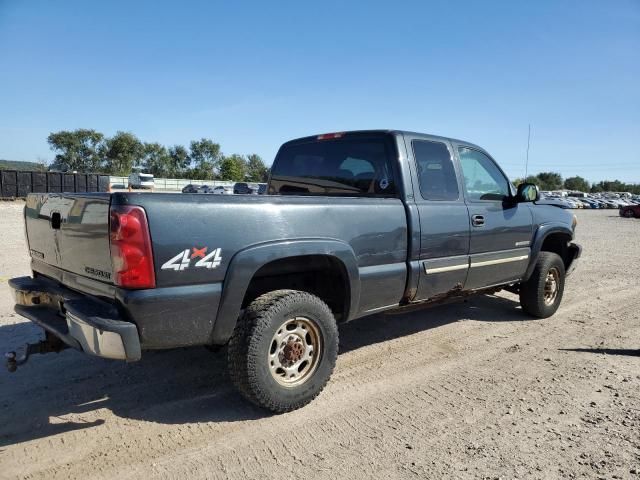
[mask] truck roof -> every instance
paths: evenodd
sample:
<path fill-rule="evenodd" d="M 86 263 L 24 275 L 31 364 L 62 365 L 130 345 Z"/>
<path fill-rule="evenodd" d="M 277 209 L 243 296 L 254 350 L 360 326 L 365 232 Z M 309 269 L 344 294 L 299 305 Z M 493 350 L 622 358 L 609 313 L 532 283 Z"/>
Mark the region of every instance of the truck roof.
<path fill-rule="evenodd" d="M 435 140 L 451 141 L 467 145 L 478 149 L 484 151 L 482 147 L 468 141 L 458 139 L 450 137 L 447 137 L 425 133 L 394 129 L 372 129 L 368 130 L 354 130 L 324 133 L 302 137 L 290 140 L 284 143 L 284 145 L 294 143 L 316 140 L 320 135 L 331 135 L 335 133 L 339 133 L 344 135 L 355 134 L 398 134 L 425 137 L 426 139 Z"/>

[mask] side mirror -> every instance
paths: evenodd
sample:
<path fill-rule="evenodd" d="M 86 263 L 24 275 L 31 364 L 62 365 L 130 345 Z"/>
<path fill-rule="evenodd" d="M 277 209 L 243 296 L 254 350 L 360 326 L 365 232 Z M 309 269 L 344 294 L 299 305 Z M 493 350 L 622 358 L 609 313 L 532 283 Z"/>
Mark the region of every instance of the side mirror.
<path fill-rule="evenodd" d="M 518 186 L 517 190 L 516 197 L 517 202 L 534 202 L 540 200 L 540 193 L 537 185 L 530 183 L 523 183 Z"/>

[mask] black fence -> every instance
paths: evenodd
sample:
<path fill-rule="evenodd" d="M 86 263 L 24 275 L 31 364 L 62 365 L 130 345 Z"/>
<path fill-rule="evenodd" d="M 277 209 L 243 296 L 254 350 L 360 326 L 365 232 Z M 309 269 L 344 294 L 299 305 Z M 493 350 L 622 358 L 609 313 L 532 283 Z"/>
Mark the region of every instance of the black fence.
<path fill-rule="evenodd" d="M 30 193 L 94 192 L 105 192 L 109 190 L 110 179 L 109 175 L 50 172 L 0 170 L 0 198 L 14 198 L 25 197 Z"/>

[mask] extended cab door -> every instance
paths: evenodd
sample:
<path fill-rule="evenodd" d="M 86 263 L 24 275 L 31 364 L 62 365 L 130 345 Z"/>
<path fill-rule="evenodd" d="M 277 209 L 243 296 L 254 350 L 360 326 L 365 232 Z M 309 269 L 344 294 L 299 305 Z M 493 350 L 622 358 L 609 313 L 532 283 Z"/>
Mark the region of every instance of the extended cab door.
<path fill-rule="evenodd" d="M 471 233 L 470 238 L 470 268 L 464 289 L 472 289 L 505 283 L 520 279 L 528 266 L 532 233 L 532 212 L 526 203 L 516 203 L 511 200 L 512 188 L 508 179 L 490 156 L 476 147 L 462 144 L 452 143 L 458 158 L 463 179 L 465 200 L 468 207 Z"/>
<path fill-rule="evenodd" d="M 405 135 L 406 146 L 413 172 L 414 198 L 420 221 L 420 247 L 419 251 L 420 271 L 417 290 L 413 301 L 426 300 L 451 291 L 462 289 L 466 279 L 469 263 L 469 235 L 470 229 L 468 212 L 463 195 L 456 164 L 450 142 L 442 138 L 419 135 Z"/>

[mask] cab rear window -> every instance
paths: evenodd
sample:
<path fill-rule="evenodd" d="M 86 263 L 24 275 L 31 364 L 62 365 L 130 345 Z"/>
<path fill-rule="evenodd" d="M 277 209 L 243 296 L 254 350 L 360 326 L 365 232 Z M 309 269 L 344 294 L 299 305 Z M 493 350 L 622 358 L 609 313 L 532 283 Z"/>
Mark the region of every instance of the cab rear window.
<path fill-rule="evenodd" d="M 274 162 L 271 174 L 269 194 L 351 196 L 370 196 L 395 197 L 397 192 L 393 170 L 394 146 L 390 135 L 369 136 L 347 135 L 340 138 L 323 139 L 322 136 L 315 140 L 287 143 L 280 150 Z"/>

